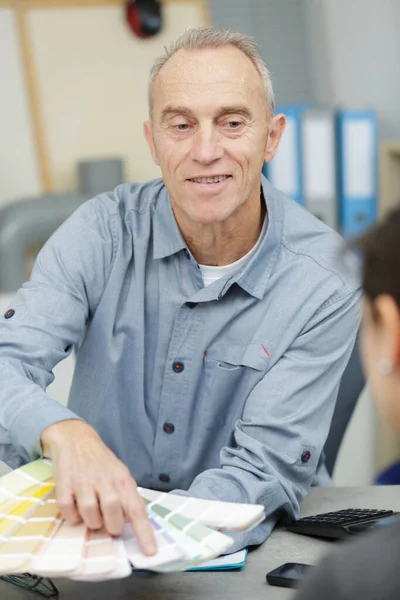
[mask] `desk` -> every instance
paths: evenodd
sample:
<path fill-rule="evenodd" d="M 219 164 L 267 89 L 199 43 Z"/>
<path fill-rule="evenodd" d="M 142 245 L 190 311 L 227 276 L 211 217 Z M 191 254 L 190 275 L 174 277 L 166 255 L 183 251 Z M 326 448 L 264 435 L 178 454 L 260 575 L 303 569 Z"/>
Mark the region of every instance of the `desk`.
<path fill-rule="evenodd" d="M 223 600 L 290 600 L 294 594 L 293 590 L 266 585 L 265 573 L 285 562 L 296 562 L 315 563 L 323 553 L 337 543 L 324 541 L 290 533 L 277 527 L 266 543 L 249 554 L 246 567 L 242 571 L 220 572 L 201 572 L 164 574 L 146 573 L 135 573 L 127 579 L 93 584 L 89 583 L 75 582 L 64 579 L 54 581 L 60 592 L 60 600 Z M 352 507 L 359 508 L 387 508 L 400 511 L 400 486 L 380 487 L 330 488 L 313 488 L 302 506 L 302 516 L 306 515 Z M 5 600 L 32 600 L 40 597 L 0 581 L 0 599 Z"/>

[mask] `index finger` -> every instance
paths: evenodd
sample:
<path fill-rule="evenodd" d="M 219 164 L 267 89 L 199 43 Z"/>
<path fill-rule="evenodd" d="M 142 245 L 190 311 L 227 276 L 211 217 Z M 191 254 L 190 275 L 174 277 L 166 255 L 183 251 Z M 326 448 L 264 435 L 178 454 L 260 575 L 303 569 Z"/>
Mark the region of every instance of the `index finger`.
<path fill-rule="evenodd" d="M 144 554 L 149 556 L 154 555 L 157 551 L 157 545 L 153 529 L 148 518 L 144 502 L 137 490 L 135 482 L 133 481 L 126 483 L 120 487 L 121 501 L 125 515 L 128 521 L 131 525 L 138 539 L 139 545 Z"/>

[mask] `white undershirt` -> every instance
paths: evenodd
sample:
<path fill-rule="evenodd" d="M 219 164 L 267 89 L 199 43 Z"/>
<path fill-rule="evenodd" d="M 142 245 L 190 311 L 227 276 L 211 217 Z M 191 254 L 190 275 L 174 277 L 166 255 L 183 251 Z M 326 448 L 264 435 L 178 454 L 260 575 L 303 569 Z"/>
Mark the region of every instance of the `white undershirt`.
<path fill-rule="evenodd" d="M 248 263 L 260 245 L 265 235 L 268 220 L 266 215 L 260 235 L 256 243 L 247 254 L 246 254 L 238 260 L 227 265 L 221 266 L 212 266 L 199 264 L 203 281 L 205 287 L 219 279 L 226 276 L 231 276 Z"/>

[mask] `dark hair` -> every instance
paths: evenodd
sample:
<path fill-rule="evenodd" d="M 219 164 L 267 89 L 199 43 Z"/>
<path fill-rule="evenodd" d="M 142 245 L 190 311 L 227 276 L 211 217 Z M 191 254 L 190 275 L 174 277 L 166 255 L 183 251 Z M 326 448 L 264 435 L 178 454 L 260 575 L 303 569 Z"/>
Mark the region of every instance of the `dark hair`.
<path fill-rule="evenodd" d="M 373 301 L 381 294 L 390 294 L 400 308 L 400 205 L 386 216 L 384 220 L 369 230 L 351 243 L 351 247 L 362 252 L 362 271 L 364 291 L 369 300 Z"/>

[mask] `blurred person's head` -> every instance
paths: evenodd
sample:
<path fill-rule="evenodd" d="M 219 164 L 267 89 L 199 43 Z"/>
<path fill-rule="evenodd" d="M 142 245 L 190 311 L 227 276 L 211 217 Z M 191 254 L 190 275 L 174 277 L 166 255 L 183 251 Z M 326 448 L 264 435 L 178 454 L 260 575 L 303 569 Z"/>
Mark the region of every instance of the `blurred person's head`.
<path fill-rule="evenodd" d="M 273 116 L 274 102 L 272 87 L 268 70 L 255 43 L 248 37 L 236 32 L 213 28 L 189 30 L 176 41 L 154 65 L 150 73 L 149 90 L 150 121 L 145 124 L 145 134 L 155 161 L 161 168 L 163 178 L 171 197 L 171 202 L 178 221 L 189 221 L 199 223 L 221 223 L 245 207 L 260 205 L 260 183 L 263 163 L 272 159 L 277 149 L 285 124 L 285 117 L 281 115 Z"/>
<path fill-rule="evenodd" d="M 389 423 L 400 433 L 400 207 L 388 215 L 384 221 L 373 228 L 355 242 L 355 246 L 362 251 L 363 259 L 363 281 L 364 293 L 363 316 L 361 332 L 361 349 L 364 368 L 379 408 Z"/>

